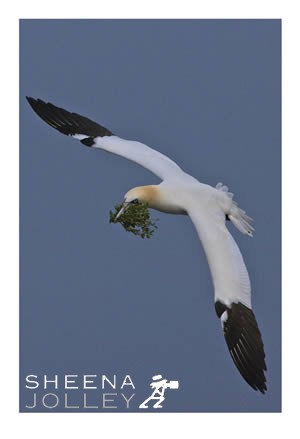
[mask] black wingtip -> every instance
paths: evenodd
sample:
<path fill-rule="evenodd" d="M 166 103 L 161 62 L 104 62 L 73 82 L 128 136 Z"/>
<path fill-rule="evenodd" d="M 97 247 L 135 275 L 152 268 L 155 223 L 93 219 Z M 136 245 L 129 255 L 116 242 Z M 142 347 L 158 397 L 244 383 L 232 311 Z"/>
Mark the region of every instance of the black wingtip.
<path fill-rule="evenodd" d="M 37 101 L 35 98 L 28 96 L 26 96 L 26 99 L 30 104 Z"/>
<path fill-rule="evenodd" d="M 241 303 L 232 303 L 230 307 L 219 301 L 215 303 L 216 312 L 222 323 L 225 339 L 232 359 L 240 373 L 247 383 L 255 390 L 263 394 L 267 391 L 266 378 L 264 373 L 267 369 L 265 361 L 265 355 L 262 337 L 252 310 Z"/>
<path fill-rule="evenodd" d="M 39 102 L 43 104 L 45 104 L 45 102 L 41 101 L 43 100 L 33 98 L 33 97 L 26 96 L 26 99 L 29 104 L 34 111 L 39 115 L 37 111 L 37 106 Z"/>
<path fill-rule="evenodd" d="M 27 102 L 30 104 L 31 108 L 36 101 L 34 98 L 27 96 L 26 97 Z"/>
<path fill-rule="evenodd" d="M 26 95 L 28 103 L 36 114 L 49 125 L 63 134 L 72 136 L 80 134 L 86 136 L 86 138 L 94 139 L 96 137 L 112 136 L 112 132 L 106 128 L 86 117 L 76 113 L 72 113 L 64 109 L 54 105 L 49 102 L 47 103 L 40 99 L 35 99 Z M 88 146 L 91 146 L 93 140 L 82 142 Z"/>

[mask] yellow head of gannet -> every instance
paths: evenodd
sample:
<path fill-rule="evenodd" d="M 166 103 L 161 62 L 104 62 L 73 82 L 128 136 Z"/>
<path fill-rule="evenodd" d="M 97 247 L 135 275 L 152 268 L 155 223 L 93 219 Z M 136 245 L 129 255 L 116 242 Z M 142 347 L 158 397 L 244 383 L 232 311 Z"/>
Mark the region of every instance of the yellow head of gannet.
<path fill-rule="evenodd" d="M 141 203 L 146 204 L 150 208 L 163 212 L 173 214 L 187 214 L 186 210 L 182 204 L 182 200 L 180 199 L 178 191 L 173 188 L 168 187 L 160 185 L 149 185 L 145 186 L 136 187 L 128 191 L 125 195 L 123 205 L 121 209 L 116 218 L 116 220 L 120 217 L 131 203 Z"/>
<path fill-rule="evenodd" d="M 125 195 L 124 200 L 124 202 L 128 203 L 137 202 L 146 204 L 150 207 L 154 209 L 157 204 L 160 198 L 160 195 L 161 189 L 159 188 L 155 185 L 148 185 L 146 186 L 141 186 L 130 189 Z"/>
<path fill-rule="evenodd" d="M 151 208 L 158 209 L 159 203 L 161 197 L 160 190 L 157 186 L 153 185 L 149 185 L 145 186 L 136 187 L 131 189 L 125 194 L 124 199 L 122 206 L 115 219 L 115 221 L 124 213 L 131 204 L 135 204 L 142 203 L 146 205 Z"/>

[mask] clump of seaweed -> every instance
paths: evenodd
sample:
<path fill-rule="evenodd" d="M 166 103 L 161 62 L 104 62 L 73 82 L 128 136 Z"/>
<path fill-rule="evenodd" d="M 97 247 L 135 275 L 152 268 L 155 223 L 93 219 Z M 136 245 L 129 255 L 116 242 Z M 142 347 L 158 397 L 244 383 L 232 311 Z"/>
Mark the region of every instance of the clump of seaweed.
<path fill-rule="evenodd" d="M 120 217 L 116 221 L 116 216 L 121 209 L 123 204 L 118 204 L 114 206 L 115 211 L 109 211 L 109 223 L 119 223 L 123 226 L 126 231 L 131 233 L 142 238 L 151 238 L 154 232 L 157 228 L 157 226 L 151 219 L 148 207 L 148 205 L 143 203 L 136 204 L 131 204 Z"/>

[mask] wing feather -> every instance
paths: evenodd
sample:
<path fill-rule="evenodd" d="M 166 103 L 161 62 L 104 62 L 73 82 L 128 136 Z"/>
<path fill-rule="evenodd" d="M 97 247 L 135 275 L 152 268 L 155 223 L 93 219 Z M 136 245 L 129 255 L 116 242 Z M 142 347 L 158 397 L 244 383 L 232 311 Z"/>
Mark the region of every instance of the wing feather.
<path fill-rule="evenodd" d="M 264 347 L 260 331 L 255 317 L 251 307 L 251 290 L 249 278 L 240 250 L 226 227 L 224 213 L 217 209 L 212 209 L 206 212 L 194 207 L 188 211 L 197 231 L 207 257 L 212 276 L 215 292 L 215 308 L 223 328 L 225 340 L 234 363 L 244 379 L 254 390 L 258 390 L 263 393 L 267 390 L 265 374 L 266 367 Z"/>
<path fill-rule="evenodd" d="M 242 255 L 235 241 L 226 226 L 224 212 L 218 207 L 214 208 L 202 209 L 197 206 L 193 206 L 192 208 L 188 209 L 188 213 L 196 229 L 204 249 L 208 262 L 212 277 L 215 294 L 215 299 L 227 304 L 235 302 L 240 302 L 251 308 L 251 289 L 249 277 Z"/>
<path fill-rule="evenodd" d="M 162 179 L 162 180 L 176 178 L 177 174 L 186 175 L 177 164 L 166 156 L 155 150 L 137 141 L 133 141 L 125 140 L 113 135 L 111 131 L 97 123 L 87 118 L 76 113 L 72 113 L 64 109 L 38 99 L 37 100 L 31 97 L 27 97 L 27 101 L 38 116 L 48 124 L 63 134 L 67 135 L 79 140 L 86 146 L 99 148 L 109 152 L 114 153 L 135 162 L 149 170 Z"/>

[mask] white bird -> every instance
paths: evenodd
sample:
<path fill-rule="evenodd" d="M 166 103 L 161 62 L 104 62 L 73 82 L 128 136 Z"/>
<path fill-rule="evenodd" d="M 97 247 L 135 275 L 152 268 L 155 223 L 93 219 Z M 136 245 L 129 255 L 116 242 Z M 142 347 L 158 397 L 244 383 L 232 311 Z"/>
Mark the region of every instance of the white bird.
<path fill-rule="evenodd" d="M 242 233 L 252 236 L 253 229 L 250 218 L 237 205 L 232 199 L 233 194 L 229 192 L 227 187 L 219 182 L 215 188 L 203 183 L 186 173 L 173 161 L 159 152 L 139 142 L 125 140 L 114 135 L 107 129 L 95 122 L 76 113 L 72 113 L 40 100 L 27 97 L 28 102 L 36 113 L 48 124 L 62 133 L 79 140 L 85 145 L 117 154 L 135 162 L 157 175 L 163 181 L 158 185 L 151 185 L 132 188 L 125 194 L 123 206 L 119 216 L 132 203 L 146 203 L 151 208 L 168 213 L 189 215 L 196 229 L 205 252 L 211 273 L 215 299 L 215 309 L 221 323 L 230 354 L 241 375 L 252 388 L 263 393 L 267 390 L 265 374 L 266 369 L 264 347 L 259 329 L 251 305 L 251 289 L 248 273 L 243 258 L 237 245 L 226 226 L 226 220 L 230 220 Z"/>

